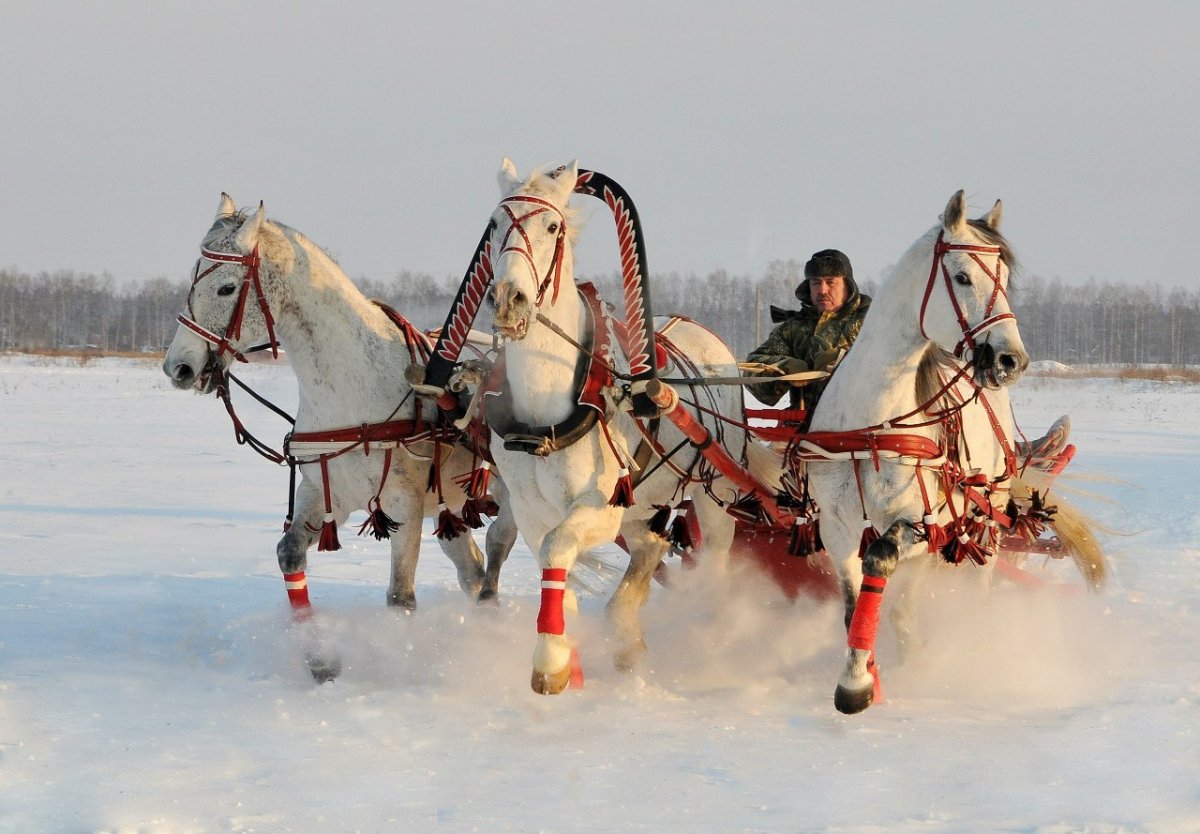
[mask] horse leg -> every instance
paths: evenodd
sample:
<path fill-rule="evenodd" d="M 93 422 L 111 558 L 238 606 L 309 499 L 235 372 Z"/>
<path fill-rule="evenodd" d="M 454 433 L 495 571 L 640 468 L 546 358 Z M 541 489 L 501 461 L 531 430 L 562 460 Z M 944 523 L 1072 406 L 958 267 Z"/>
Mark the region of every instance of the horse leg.
<path fill-rule="evenodd" d="M 628 548 L 630 560 L 627 570 L 607 606 L 607 614 L 616 631 L 617 645 L 614 655 L 614 665 L 620 671 L 631 671 L 647 649 L 639 618 L 639 613 L 649 593 L 650 581 L 669 546 L 665 539 L 651 531 L 643 519 L 622 525 L 621 533 Z"/>
<path fill-rule="evenodd" d="M 916 622 L 916 598 L 925 585 L 934 564 L 931 559 L 921 558 L 906 567 L 899 578 L 890 582 L 897 593 L 890 614 L 890 621 L 897 638 L 899 660 L 902 664 L 913 657 L 917 649 L 914 627 Z"/>
<path fill-rule="evenodd" d="M 467 531 L 451 539 L 438 539 L 443 553 L 455 564 L 458 582 L 463 593 L 472 598 L 477 598 L 482 589 L 484 578 L 484 558 L 471 533 Z"/>
<path fill-rule="evenodd" d="M 321 683 L 334 679 L 341 672 L 341 663 L 335 651 L 323 646 L 312 619 L 312 610 L 308 595 L 306 571 L 308 550 L 318 536 L 324 513 L 322 492 L 311 480 L 302 479 L 296 495 L 296 507 L 292 523 L 276 546 L 277 557 L 292 608 L 293 622 L 301 633 L 305 648 L 306 662 L 315 681 Z"/>
<path fill-rule="evenodd" d="M 735 520 L 720 505 L 704 496 L 697 496 L 694 506 L 701 532 L 701 542 L 692 555 L 700 565 L 708 565 L 716 569 L 719 574 L 728 570 L 731 550 L 735 534 Z"/>
<path fill-rule="evenodd" d="M 540 694 L 559 694 L 570 682 L 573 669 L 572 658 L 573 648 L 565 632 L 563 608 L 567 579 L 579 553 L 615 538 L 619 529 L 622 510 L 608 505 L 608 497 L 594 490 L 577 498 L 564 520 L 544 537 L 538 549 L 542 575 L 542 592 L 538 620 L 538 639 L 533 658 L 532 689 Z"/>
<path fill-rule="evenodd" d="M 516 541 L 518 530 L 508 501 L 507 490 L 500 486 L 498 482 L 493 479 L 493 493 L 500 506 L 499 514 L 487 529 L 485 540 L 487 559 L 484 581 L 478 597 L 480 603 L 497 604 L 499 573 Z"/>
<path fill-rule="evenodd" d="M 916 529 L 906 520 L 898 520 L 865 551 L 862 562 L 863 579 L 848 624 L 848 658 L 835 692 L 835 706 L 842 713 L 853 714 L 865 710 L 873 702 L 876 679 L 874 669 L 874 646 L 883 591 L 901 558 L 909 554 L 918 542 Z"/>
<path fill-rule="evenodd" d="M 422 524 L 424 517 L 424 501 L 419 489 L 414 487 L 399 493 L 387 509 L 399 526 L 390 536 L 391 552 L 390 574 L 386 597 L 387 606 L 409 612 L 416 610 L 415 577 L 421 544 Z M 406 484 L 417 483 L 406 480 Z"/>

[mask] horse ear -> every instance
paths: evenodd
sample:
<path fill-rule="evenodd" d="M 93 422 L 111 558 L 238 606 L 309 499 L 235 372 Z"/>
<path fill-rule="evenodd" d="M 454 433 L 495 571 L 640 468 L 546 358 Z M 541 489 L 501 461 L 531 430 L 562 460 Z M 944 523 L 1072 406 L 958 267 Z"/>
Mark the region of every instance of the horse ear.
<path fill-rule="evenodd" d="M 559 190 L 560 200 L 568 200 L 574 191 L 578 178 L 578 160 L 575 159 L 549 173 Z"/>
<path fill-rule="evenodd" d="M 236 205 L 230 196 L 226 193 L 222 192 L 218 209 L 215 217 L 215 221 L 219 221 L 233 216 L 236 212 Z"/>
<path fill-rule="evenodd" d="M 257 243 L 265 216 L 264 204 L 260 201 L 259 209 L 240 227 L 235 239 L 235 244 L 240 251 L 249 253 Z"/>
<path fill-rule="evenodd" d="M 966 223 L 965 214 L 965 198 L 963 190 L 959 190 L 950 199 L 943 214 L 943 227 L 948 232 L 960 232 Z"/>
<path fill-rule="evenodd" d="M 997 199 L 990 211 L 979 220 L 994 231 L 999 231 L 999 228 L 1003 212 L 1003 208 L 1001 200 Z"/>
<path fill-rule="evenodd" d="M 521 184 L 521 180 L 518 175 L 514 164 L 509 158 L 505 157 L 502 162 L 497 177 L 502 194 L 509 195 L 513 193 Z"/>

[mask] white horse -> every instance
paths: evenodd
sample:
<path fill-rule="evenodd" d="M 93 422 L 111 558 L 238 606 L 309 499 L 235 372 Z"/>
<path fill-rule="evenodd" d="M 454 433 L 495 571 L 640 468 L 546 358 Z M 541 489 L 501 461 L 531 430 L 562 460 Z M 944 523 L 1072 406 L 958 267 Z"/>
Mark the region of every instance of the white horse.
<path fill-rule="evenodd" d="M 632 466 L 630 454 L 643 438 L 633 420 L 608 397 L 603 407 L 608 412 L 572 443 L 542 455 L 507 447 L 490 410 L 487 417 L 493 429 L 492 454 L 508 486 L 516 525 L 542 567 L 542 598 L 531 686 L 539 693 L 554 694 L 567 687 L 572 669 L 572 650 L 562 617 L 562 589 L 579 554 L 622 535 L 631 555 L 629 567 L 609 603 L 608 612 L 618 637 L 615 664 L 628 670 L 646 648 L 638 616 L 649 590 L 650 578 L 669 545 L 647 525 L 656 508 L 693 495 L 702 534 L 702 550 L 709 555 L 727 555 L 734 531 L 733 519 L 705 492 L 733 496 L 710 474 L 708 490 L 700 481 L 683 482 L 673 466 L 662 466 L 633 489 L 635 502 L 628 510 L 618 495 Z M 550 427 L 571 424 L 579 408 L 574 381 L 583 356 L 572 342 L 586 344 L 593 316 L 574 284 L 572 244 L 576 232 L 569 203 L 578 176 L 577 163 L 521 178 L 507 158 L 498 173 L 502 199 L 492 216 L 491 249 L 495 271 L 488 299 L 495 306 L 494 327 L 506 338 L 505 355 L 512 416 L 519 423 L 543 428 L 543 436 L 556 434 Z M 736 360 L 725 345 L 709 331 L 688 320 L 673 320 L 668 339 L 707 376 L 736 375 Z M 707 404 L 720 414 L 741 415 L 741 389 L 714 390 Z M 737 427 L 724 430 L 727 446 L 740 456 L 745 446 L 744 433 Z M 660 448 L 671 449 L 683 439 L 676 429 L 663 421 Z M 695 473 L 696 452 L 690 449 L 673 464 Z M 602 321 L 593 323 L 597 333 L 605 327 Z"/>
<path fill-rule="evenodd" d="M 399 327 L 378 304 L 368 301 L 326 253 L 297 231 L 265 218 L 262 206 L 251 216 L 239 211 L 224 193 L 213 224 L 204 237 L 188 306 L 162 366 L 176 387 L 208 393 L 215 388 L 232 358 L 256 343 L 276 340 L 285 348 L 300 388 L 293 440 L 310 437 L 308 444 L 293 442 L 292 453 L 301 461 L 294 519 L 277 546 L 278 561 L 298 617 L 307 617 L 306 551 L 321 537 L 324 549 L 336 549 L 336 530 L 355 509 L 371 509 L 375 535 L 391 538 L 391 566 L 386 603 L 412 611 L 416 604 L 414 583 L 424 516 L 440 511 L 437 494 L 426 490 L 431 456 L 438 455 L 446 509 L 457 511 L 465 497 L 455 479 L 471 471 L 472 453 L 456 445 L 427 439 L 408 443 L 401 420 L 422 420 L 426 428 L 436 420 L 436 407 L 414 395 L 404 377 L 422 333 Z M 487 532 L 488 567 L 469 532 L 440 540 L 465 593 L 485 600 L 495 595 L 500 567 L 517 536 L 509 514 L 503 510 Z M 337 674 L 336 658 L 309 656 L 313 676 L 323 681 Z M 361 438 L 363 425 L 390 425 L 399 436 Z M 503 508 L 503 485 L 493 478 Z"/>
<path fill-rule="evenodd" d="M 1002 512 L 1008 501 L 1005 440 L 1014 434 L 1007 396 L 994 397 L 990 411 L 958 394 L 968 404 L 946 416 L 961 425 L 961 433 L 927 414 L 930 398 L 960 371 L 974 377 L 974 384 L 992 392 L 1019 380 L 1029 361 L 1008 302 L 1006 289 L 1013 255 L 999 231 L 1000 201 L 979 220 L 967 220 L 962 191 L 950 199 L 941 222 L 908 249 L 874 300 L 860 334 L 833 377 L 815 410 L 810 429 L 821 446 L 821 432 L 831 433 L 825 440 L 843 439 L 842 452 L 808 456 L 807 471 L 811 493 L 820 508 L 820 529 L 825 548 L 838 568 L 845 600 L 850 652 L 834 696 L 837 709 L 851 714 L 871 705 L 877 677 L 872 653 L 882 591 L 900 562 L 924 555 L 927 565 L 943 557 L 929 551 L 957 537 L 955 518 L 979 518 L 960 488 L 947 490 L 938 475 L 938 453 L 947 451 L 947 437 L 958 437 L 949 457 L 979 486 L 974 492 Z M 868 545 L 860 558 L 860 544 Z"/>

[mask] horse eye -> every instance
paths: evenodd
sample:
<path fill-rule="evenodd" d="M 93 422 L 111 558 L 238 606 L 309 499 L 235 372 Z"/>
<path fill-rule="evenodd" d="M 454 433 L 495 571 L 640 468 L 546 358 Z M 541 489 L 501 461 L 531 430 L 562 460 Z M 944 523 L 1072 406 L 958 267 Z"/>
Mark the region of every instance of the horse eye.
<path fill-rule="evenodd" d="M 236 288 L 236 285 L 232 284 L 228 284 L 220 287 L 217 292 L 219 296 L 227 296 L 232 295 Z"/>
<path fill-rule="evenodd" d="M 971 283 L 971 277 L 965 272 L 961 271 L 956 273 L 954 277 L 955 282 L 962 286 L 969 286 Z"/>
<path fill-rule="evenodd" d="M 559 224 L 557 222 L 550 224 L 547 230 L 550 234 L 556 234 L 559 228 Z"/>

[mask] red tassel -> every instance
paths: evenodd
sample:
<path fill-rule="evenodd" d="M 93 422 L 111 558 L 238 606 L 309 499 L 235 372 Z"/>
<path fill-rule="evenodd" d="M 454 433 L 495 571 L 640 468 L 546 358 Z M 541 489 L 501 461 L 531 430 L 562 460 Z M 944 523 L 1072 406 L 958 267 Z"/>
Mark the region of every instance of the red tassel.
<path fill-rule="evenodd" d="M 470 499 L 483 499 L 487 494 L 490 478 L 490 464 L 486 461 L 482 461 L 479 466 L 473 469 L 466 475 L 456 480 Z"/>
<path fill-rule="evenodd" d="M 766 513 L 761 500 L 755 493 L 751 492 L 737 497 L 733 502 L 726 507 L 726 512 L 739 519 L 758 526 L 771 526 L 771 519 Z"/>
<path fill-rule="evenodd" d="M 925 535 L 928 545 L 928 552 L 933 553 L 941 552 L 951 540 L 951 533 L 943 526 L 938 524 L 933 514 L 928 514 L 923 518 Z"/>
<path fill-rule="evenodd" d="M 369 533 L 377 540 L 390 539 L 392 533 L 397 531 L 400 525 L 388 516 L 377 502 L 375 508 L 369 511 L 368 518 L 359 528 L 358 535 Z"/>
<path fill-rule="evenodd" d="M 326 514 L 325 519 L 321 527 L 318 542 L 318 551 L 336 551 L 342 549 L 338 538 L 337 525 L 333 519 L 332 514 Z"/>
<path fill-rule="evenodd" d="M 634 506 L 635 502 L 633 492 L 633 484 L 628 470 L 622 467 L 620 476 L 618 479 L 612 496 L 608 502 L 609 506 L 614 506 L 626 508 Z"/>
<path fill-rule="evenodd" d="M 787 552 L 792 556 L 800 558 L 805 558 L 815 553 L 814 544 L 815 523 L 810 521 L 803 521 L 798 516 L 792 525 Z"/>
<path fill-rule="evenodd" d="M 466 532 L 468 528 L 466 522 L 451 512 L 445 504 L 441 504 L 437 523 L 435 529 L 435 535 L 440 539 L 451 540 Z"/>
<path fill-rule="evenodd" d="M 863 519 L 863 531 L 860 539 L 859 552 L 859 557 L 863 558 L 868 548 L 879 538 L 879 534 L 874 528 L 868 519 Z"/>
<path fill-rule="evenodd" d="M 656 505 L 656 511 L 648 523 L 649 530 L 656 535 L 665 538 L 667 533 L 668 523 L 670 519 L 671 509 L 670 505 Z"/>
<path fill-rule="evenodd" d="M 682 515 L 677 515 L 671 524 L 667 537 L 673 549 L 681 551 L 691 551 L 694 547 L 688 525 L 685 519 Z"/>
<path fill-rule="evenodd" d="M 461 517 L 464 523 L 471 529 L 480 529 L 484 524 L 482 516 L 479 510 L 479 502 L 475 499 L 468 499 L 464 504 L 461 513 Z"/>

